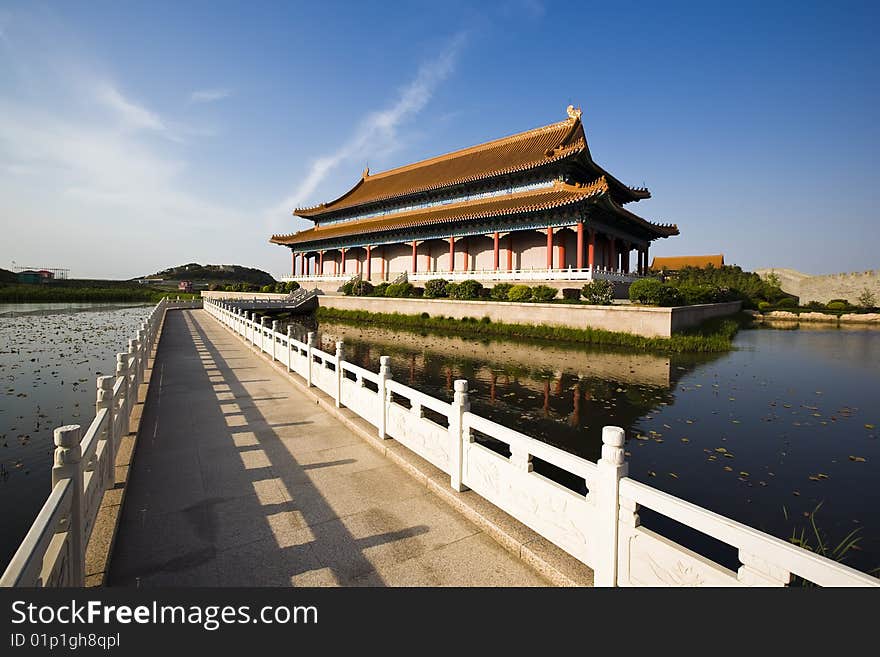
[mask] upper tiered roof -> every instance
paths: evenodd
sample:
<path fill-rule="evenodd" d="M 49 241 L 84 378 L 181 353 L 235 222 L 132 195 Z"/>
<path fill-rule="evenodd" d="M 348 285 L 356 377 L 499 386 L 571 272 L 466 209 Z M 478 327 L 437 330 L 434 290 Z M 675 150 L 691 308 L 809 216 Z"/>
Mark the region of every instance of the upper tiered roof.
<path fill-rule="evenodd" d="M 597 177 L 604 176 L 608 182 L 613 197 L 621 203 L 650 197 L 648 190 L 627 187 L 592 161 L 587 144 L 581 120 L 581 112 L 569 106 L 566 120 L 372 175 L 367 169 L 352 189 L 335 200 L 312 207 L 295 209 L 294 214 L 320 222 L 322 216 L 367 205 L 451 186 L 489 179 L 513 173 L 528 171 L 574 157 Z"/>

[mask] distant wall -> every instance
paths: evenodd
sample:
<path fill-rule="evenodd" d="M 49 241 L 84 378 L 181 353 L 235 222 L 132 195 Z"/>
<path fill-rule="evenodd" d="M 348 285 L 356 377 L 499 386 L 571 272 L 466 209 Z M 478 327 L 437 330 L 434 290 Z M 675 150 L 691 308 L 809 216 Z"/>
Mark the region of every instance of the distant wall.
<path fill-rule="evenodd" d="M 858 297 L 866 288 L 873 293 L 878 302 L 880 302 L 880 271 L 874 270 L 859 272 L 832 274 L 814 276 L 791 269 L 782 268 L 768 269 L 755 270 L 763 279 L 772 272 L 779 277 L 783 291 L 789 294 L 798 296 L 801 304 L 805 304 L 811 301 L 826 303 L 832 299 L 845 299 L 851 303 L 857 303 Z"/>

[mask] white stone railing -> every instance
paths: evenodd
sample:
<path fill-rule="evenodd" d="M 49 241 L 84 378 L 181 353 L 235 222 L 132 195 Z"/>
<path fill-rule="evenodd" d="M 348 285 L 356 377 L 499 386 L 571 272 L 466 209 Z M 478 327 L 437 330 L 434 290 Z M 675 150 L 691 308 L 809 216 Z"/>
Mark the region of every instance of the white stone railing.
<path fill-rule="evenodd" d="M 387 355 L 380 358 L 380 372 L 374 373 L 344 361 L 344 344 L 337 341 L 334 355 L 317 349 L 312 332 L 304 343 L 278 331 L 277 321 L 268 327 L 265 319 L 235 311 L 221 301 L 206 298 L 204 309 L 222 324 L 302 378 L 374 426 L 380 439 L 393 438 L 449 475 L 452 488 L 461 491 L 469 488 L 593 569 L 596 586 L 661 586 L 665 585 L 724 586 L 786 585 L 793 574 L 823 586 L 880 586 L 878 579 L 628 478 L 624 454 L 625 433 L 620 427 L 604 427 L 601 460 L 593 463 L 470 412 L 467 380 L 455 380 L 452 404 L 439 400 L 393 380 Z M 742 565 L 736 573 L 640 525 L 637 511 L 641 505 L 737 548 Z M 583 495 L 532 470 L 536 458 L 583 480 L 588 492 Z M 509 456 L 490 449 L 476 440 L 481 435 L 501 442 Z"/>
<path fill-rule="evenodd" d="M 115 461 L 121 438 L 129 433 L 130 417 L 138 401 L 139 386 L 143 383 L 147 359 L 156 340 L 166 311 L 171 308 L 200 307 L 202 301 L 173 301 L 164 297 L 154 308 L 133 339 L 129 340 L 127 352 L 117 354 L 115 376 L 101 376 L 97 378 L 96 416 L 83 435 L 81 425 L 66 425 L 54 430 L 55 451 L 52 472 L 52 488 L 49 496 L 0 579 L 0 587 L 84 586 L 85 553 L 105 491 L 115 485 Z"/>
<path fill-rule="evenodd" d="M 630 273 L 598 267 L 577 269 L 569 267 L 562 269 L 537 268 L 533 269 L 499 270 L 490 269 L 459 271 L 446 271 L 442 270 L 423 272 L 407 273 L 408 281 L 415 282 L 441 278 L 451 281 L 460 281 L 472 279 L 483 281 L 563 281 L 567 280 L 584 281 L 599 279 L 626 282 L 632 282 L 644 276 L 634 273 Z M 351 277 L 351 273 L 344 276 L 323 275 L 297 276 L 282 275 L 278 280 L 284 281 L 347 282 Z M 391 277 L 397 274 L 392 272 Z"/>

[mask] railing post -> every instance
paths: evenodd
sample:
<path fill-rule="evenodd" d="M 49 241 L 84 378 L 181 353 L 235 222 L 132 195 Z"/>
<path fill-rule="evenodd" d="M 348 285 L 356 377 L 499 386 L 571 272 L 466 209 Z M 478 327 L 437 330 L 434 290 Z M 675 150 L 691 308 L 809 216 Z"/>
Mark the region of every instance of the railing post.
<path fill-rule="evenodd" d="M 594 586 L 611 587 L 617 586 L 619 501 L 619 480 L 627 475 L 628 468 L 624 458 L 625 431 L 621 428 L 614 426 L 604 426 L 602 433 L 603 443 L 601 457 L 597 463 L 598 468 L 595 480 L 595 490 L 591 491 L 595 497 L 597 525 L 596 540 L 597 547 L 594 565 Z"/>
<path fill-rule="evenodd" d="M 312 352 L 315 336 L 314 332 L 307 332 L 307 386 L 312 388 L 312 380 L 313 358 Z"/>
<path fill-rule="evenodd" d="M 138 339 L 129 339 L 128 355 L 131 360 L 129 367 L 129 375 L 131 378 L 131 385 L 129 389 L 133 402 L 130 407 L 133 408 L 138 396 L 138 388 L 139 384 L 138 379 L 138 365 L 137 361 L 138 353 Z"/>
<path fill-rule="evenodd" d="M 123 378 L 123 384 L 120 391 L 123 397 L 123 404 L 120 411 L 124 419 L 124 425 L 123 430 L 124 434 L 128 434 L 129 402 L 129 395 L 128 391 L 129 387 L 128 370 L 128 358 L 126 353 L 117 353 L 116 376 Z M 116 437 L 117 443 L 121 439 L 121 435 Z"/>
<path fill-rule="evenodd" d="M 150 348 L 150 346 L 147 342 L 145 330 L 144 330 L 143 326 L 137 333 L 140 348 L 139 365 L 139 382 L 142 383 L 145 378 L 146 363 Z"/>
<path fill-rule="evenodd" d="M 291 343 L 292 339 L 292 326 L 288 324 L 286 338 L 287 336 L 287 370 L 289 374 L 292 370 L 292 347 Z"/>
<path fill-rule="evenodd" d="M 267 319 L 264 315 L 260 319 L 259 329 L 260 335 L 260 354 L 265 352 L 264 346 L 264 342 L 265 332 Z"/>
<path fill-rule="evenodd" d="M 272 326 L 272 357 L 273 363 L 276 359 L 276 334 L 278 327 L 278 321 L 273 319 Z"/>
<path fill-rule="evenodd" d="M 336 362 L 336 385 L 335 404 L 337 408 L 341 407 L 343 373 L 342 364 L 344 360 L 344 345 L 343 341 L 337 341 L 335 344 L 336 348 L 335 352 Z M 381 393 L 381 370 L 380 372 L 380 395 Z"/>
<path fill-rule="evenodd" d="M 387 426 L 388 406 L 390 402 L 391 392 L 386 383 L 393 378 L 390 366 L 390 356 L 380 356 L 380 365 L 378 381 L 378 398 L 379 404 L 378 427 L 378 437 L 383 440 L 388 438 L 386 430 Z"/>
<path fill-rule="evenodd" d="M 470 436 L 465 434 L 463 427 L 463 414 L 469 411 L 468 384 L 467 380 L 455 380 L 454 385 L 454 394 L 449 422 L 450 450 L 450 477 L 451 487 L 458 492 L 469 490 L 462 482 L 463 476 L 465 442 L 470 442 Z"/>
<path fill-rule="evenodd" d="M 115 421 L 115 400 L 113 396 L 114 376 L 99 376 L 97 380 L 96 414 L 103 409 L 107 409 L 106 427 L 99 439 L 105 441 L 105 449 L 107 453 L 108 462 L 107 469 L 104 474 L 105 488 L 110 490 L 115 484 L 115 470 L 116 442 L 114 433 Z"/>
<path fill-rule="evenodd" d="M 65 479 L 72 479 L 72 492 L 70 513 L 66 523 L 70 558 L 70 586 L 79 587 L 84 586 L 84 550 L 82 530 L 82 512 L 83 472 L 81 458 L 81 425 L 67 425 L 54 429 L 54 442 L 56 446 L 52 471 L 52 488 Z"/>
<path fill-rule="evenodd" d="M 252 311 L 251 316 L 251 322 L 250 326 L 251 330 L 251 341 L 252 345 L 256 345 L 257 321 L 257 313 Z"/>

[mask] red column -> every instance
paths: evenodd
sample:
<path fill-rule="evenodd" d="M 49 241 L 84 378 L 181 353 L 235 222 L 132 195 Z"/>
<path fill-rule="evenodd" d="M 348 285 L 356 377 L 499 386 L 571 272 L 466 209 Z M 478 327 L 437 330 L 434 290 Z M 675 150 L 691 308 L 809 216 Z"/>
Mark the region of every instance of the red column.
<path fill-rule="evenodd" d="M 583 269 L 584 241 L 583 231 L 584 232 L 583 222 L 577 222 L 577 252 L 576 265 L 578 269 Z"/>
<path fill-rule="evenodd" d="M 380 252 L 380 261 L 381 265 L 380 280 L 385 281 L 385 260 L 384 251 L 385 247 L 383 245 Z"/>
<path fill-rule="evenodd" d="M 499 267 L 499 233 L 495 232 L 493 235 L 494 245 L 494 255 L 493 253 L 494 270 L 497 271 Z"/>
<path fill-rule="evenodd" d="M 546 256 L 547 268 L 548 270 L 552 269 L 552 260 L 553 238 L 553 228 L 548 226 L 547 231 L 547 258 Z"/>
<path fill-rule="evenodd" d="M 560 243 L 558 249 L 558 269 L 565 269 L 565 251 L 564 238 L 560 238 Z"/>
<path fill-rule="evenodd" d="M 412 243 L 412 273 L 417 273 L 417 244 L 415 240 Z"/>
<path fill-rule="evenodd" d="M 368 282 L 371 278 L 371 246 L 367 244 L 366 251 L 366 279 Z"/>
<path fill-rule="evenodd" d="M 588 267 L 591 269 L 595 266 L 595 230 L 591 228 L 589 231 L 588 242 Z"/>
<path fill-rule="evenodd" d="M 507 265 L 507 271 L 513 271 L 513 233 L 510 233 L 508 237 Z"/>
<path fill-rule="evenodd" d="M 454 271 L 454 237 L 449 237 L 449 271 L 452 272 Z"/>
<path fill-rule="evenodd" d="M 318 273 L 319 275 L 323 275 L 323 267 L 324 255 L 324 251 L 322 250 L 319 255 L 320 260 L 319 261 Z"/>
<path fill-rule="evenodd" d="M 619 266 L 619 260 L 616 247 L 616 240 L 613 236 L 609 236 L 609 248 L 611 265 L 610 267 L 612 271 L 617 271 Z"/>
<path fill-rule="evenodd" d="M 463 247 L 464 251 L 463 252 L 463 271 L 470 271 L 469 257 L 467 237 L 462 239 Z"/>
<path fill-rule="evenodd" d="M 341 252 L 341 272 L 343 276 L 346 274 L 346 270 L 345 255 L 346 250 L 347 249 L 343 248 L 339 251 Z"/>
<path fill-rule="evenodd" d="M 295 252 L 291 250 L 292 261 L 291 262 L 291 276 L 295 276 L 296 274 L 296 254 Z"/>
<path fill-rule="evenodd" d="M 338 259 L 334 258 L 333 263 L 333 274 L 335 277 L 338 273 Z"/>
<path fill-rule="evenodd" d="M 362 265 L 361 261 L 360 256 L 356 254 L 356 274 L 360 276 L 362 269 Z"/>
<path fill-rule="evenodd" d="M 650 242 L 645 246 L 644 253 L 644 261 L 645 275 L 649 272 L 650 263 L 649 258 L 649 250 Z"/>

